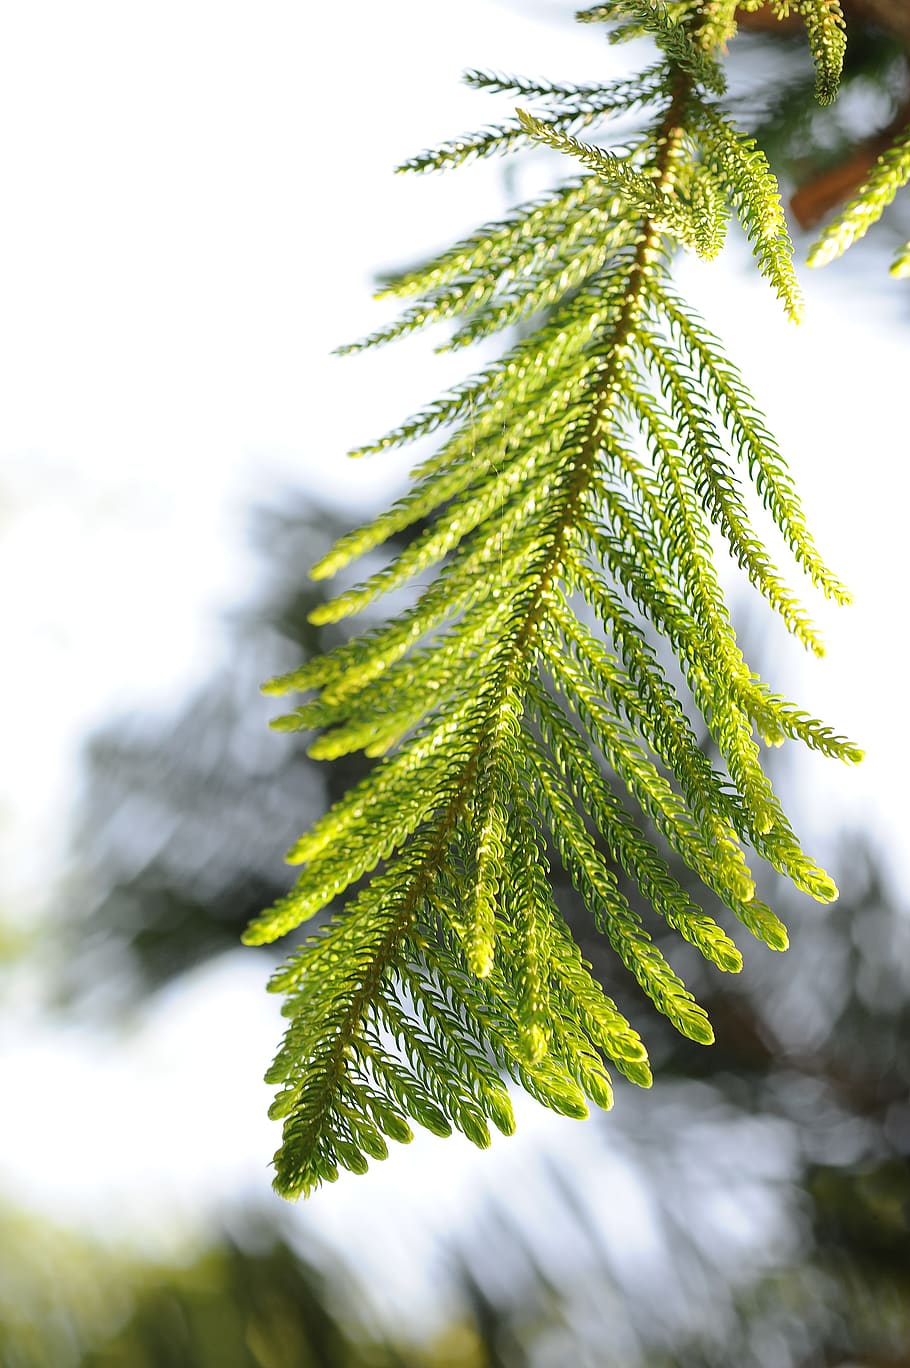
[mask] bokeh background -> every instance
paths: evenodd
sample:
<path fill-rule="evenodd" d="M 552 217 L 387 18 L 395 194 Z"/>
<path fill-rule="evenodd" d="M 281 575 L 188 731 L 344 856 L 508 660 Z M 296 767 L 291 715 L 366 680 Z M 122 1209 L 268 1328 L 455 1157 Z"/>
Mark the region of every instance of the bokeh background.
<path fill-rule="evenodd" d="M 509 111 L 458 83 L 468 65 L 567 79 L 610 79 L 641 57 L 572 22 L 572 4 L 467 0 L 459 5 L 160 0 L 157 4 L 35 2 L 0 8 L 0 181 L 5 195 L 0 260 L 0 571 L 3 577 L 0 841 L 0 1357 L 3 1368 L 384 1368 L 590 1365 L 773 1368 L 910 1364 L 910 916 L 907 909 L 905 663 L 908 297 L 886 272 L 890 249 L 910 234 L 906 204 L 845 262 L 807 278 L 808 322 L 788 328 L 736 240 L 719 264 L 679 261 L 680 282 L 745 371 L 788 453 L 823 548 L 856 592 L 856 607 L 835 613 L 806 594 L 828 634 L 828 659 L 808 665 L 729 574 L 737 624 L 757 665 L 781 688 L 868 747 L 861 771 L 783 751 L 772 763 L 798 828 L 835 874 L 843 896 L 827 910 L 769 880 L 765 891 L 792 930 L 786 959 L 747 944 L 744 974 L 724 984 L 676 944 L 668 952 L 712 1015 L 719 1043 L 709 1052 L 678 1038 L 617 978 L 567 888 L 558 891 L 588 955 L 650 1044 L 658 1081 L 648 1095 L 621 1086 L 613 1113 L 575 1124 L 517 1098 L 518 1135 L 484 1152 L 424 1135 L 383 1163 L 290 1208 L 270 1193 L 268 1162 L 278 1140 L 261 1077 L 281 1030 L 265 981 L 276 953 L 237 947 L 244 922 L 288 885 L 283 850 L 355 773 L 357 761 L 315 766 L 295 737 L 272 733 L 258 683 L 333 639 L 306 624 L 318 592 L 305 573 L 333 537 L 399 491 L 414 454 L 346 464 L 345 449 L 393 424 L 463 372 L 420 339 L 342 363 L 330 348 L 377 326 L 384 306 L 369 303 L 377 272 L 413 262 L 564 172 L 549 152 L 414 181 L 390 173 L 406 155 Z M 801 39 L 744 35 L 734 55 L 736 88 L 750 99 L 789 191 L 814 184 L 890 123 L 908 97 L 907 52 L 893 32 L 858 22 L 842 114 L 819 121 L 806 110 L 812 75 Z"/>

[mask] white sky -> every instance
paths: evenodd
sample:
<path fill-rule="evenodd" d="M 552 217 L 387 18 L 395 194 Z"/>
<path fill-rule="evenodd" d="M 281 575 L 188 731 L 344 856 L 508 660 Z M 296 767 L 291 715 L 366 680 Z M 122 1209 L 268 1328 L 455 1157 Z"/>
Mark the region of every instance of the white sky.
<path fill-rule="evenodd" d="M 7 652 L 0 717 L 0 830 L 9 923 L 37 910 L 64 846 L 79 744 L 87 728 L 119 709 L 166 702 L 204 675 L 218 648 L 217 612 L 246 592 L 254 568 L 243 542 L 243 509 L 289 485 L 308 487 L 355 518 L 383 501 L 411 462 L 407 456 L 348 466 L 344 449 L 386 428 L 465 371 L 464 358 L 432 359 L 421 342 L 347 362 L 328 357 L 331 346 L 374 328 L 384 315 L 369 299 L 375 270 L 409 260 L 504 209 L 500 164 L 435 178 L 393 178 L 390 168 L 412 152 L 492 119 L 503 106 L 458 84 L 468 64 L 581 80 L 618 73 L 629 54 L 570 24 L 543 24 L 493 0 L 464 0 L 456 9 L 419 0 L 315 5 L 309 0 L 34 1 L 0 8 L 0 182 L 4 197 L 0 259 L 0 574 L 6 587 L 0 625 Z M 819 835 L 840 821 L 871 822 L 901 851 L 910 747 L 900 714 L 905 687 L 907 286 L 837 270 L 807 278 L 809 322 L 794 330 L 735 255 L 728 268 L 682 263 L 680 278 L 750 379 L 789 455 L 819 540 L 858 596 L 853 610 L 820 611 L 830 643 L 828 660 L 802 668 L 783 632 L 773 638 L 785 680 L 801 702 L 868 746 L 869 758 L 860 772 L 813 760 L 803 771 L 804 822 Z M 57 1041 L 25 1017 L 5 1018 L 0 1090 L 5 1110 L 0 1182 L 62 1210 L 163 1211 L 156 1193 L 170 1190 L 175 1207 L 259 1182 L 275 1138 L 262 1119 L 266 1092 L 257 1082 L 278 1029 L 253 967 L 208 973 L 182 1007 L 186 1041 L 213 1019 L 234 1026 L 221 1098 L 204 1120 L 193 1107 L 202 1060 L 149 1031 L 138 1052 L 100 1063 L 90 1034 Z M 72 1092 L 67 1159 L 50 1170 L 42 1097 L 54 1072 Z M 357 1187 L 358 1220 L 391 1179 Z M 431 1144 L 428 1164 L 459 1168 Z M 406 1184 L 419 1164 L 396 1167 Z"/>

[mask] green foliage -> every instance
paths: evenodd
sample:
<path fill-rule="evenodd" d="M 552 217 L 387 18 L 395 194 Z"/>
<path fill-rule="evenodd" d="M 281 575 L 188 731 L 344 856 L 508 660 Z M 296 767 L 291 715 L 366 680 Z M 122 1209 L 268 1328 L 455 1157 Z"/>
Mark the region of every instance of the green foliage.
<path fill-rule="evenodd" d="M 340 540 L 312 573 L 325 579 L 410 528 L 405 550 L 310 614 L 314 623 L 339 622 L 388 592 L 422 582 L 404 611 L 266 686 L 271 693 L 313 689 L 313 697 L 274 723 L 283 730 L 319 731 L 309 754 L 326 759 L 362 750 L 379 763 L 294 846 L 289 858 L 304 868 L 290 893 L 248 927 L 249 944 L 273 942 L 356 888 L 353 898 L 305 938 L 272 980 L 290 1024 L 268 1080 L 281 1087 L 271 1112 L 285 1121 L 275 1186 L 292 1197 L 387 1154 L 386 1139 L 409 1140 L 411 1119 L 442 1136 L 456 1128 L 481 1147 L 514 1126 L 503 1075 L 569 1117 L 613 1104 L 608 1064 L 642 1087 L 652 1080 L 642 1040 L 583 962 L 551 893 L 549 861 L 558 856 L 623 967 L 682 1034 L 707 1045 L 711 1023 L 658 949 L 615 876 L 618 865 L 640 889 L 642 901 L 721 971 L 738 971 L 742 957 L 729 935 L 678 884 L 658 846 L 664 841 L 755 936 L 781 951 L 787 931 L 755 894 L 750 851 L 820 902 L 836 898 L 834 883 L 802 850 L 761 765 L 760 746 L 793 738 L 846 762 L 862 758 L 856 747 L 770 690 L 743 659 L 721 590 L 713 544 L 717 535 L 790 631 L 819 654 L 818 635 L 754 530 L 743 483 L 748 476 L 802 568 L 830 599 L 849 598 L 814 546 L 782 458 L 722 345 L 673 293 L 670 262 L 678 244 L 712 256 L 722 244 L 730 208 L 738 214 L 760 267 L 793 319 L 801 306 L 777 184 L 757 144 L 733 125 L 709 31 L 730 28 L 725 8 L 622 1 L 580 15 L 654 37 L 660 60 L 635 79 L 598 90 L 471 73 L 472 84 L 549 102 L 541 114 L 446 145 L 405 165 L 420 172 L 533 141 L 558 150 L 587 172 L 384 285 L 383 293 L 414 300 L 400 320 L 347 351 L 445 320 L 460 320 L 451 345 L 462 345 L 531 317 L 537 325 L 501 358 L 356 455 L 372 454 L 444 429 L 442 449 L 415 469 L 411 490 L 386 514 Z M 579 141 L 570 129 L 640 105 L 648 112 L 624 151 Z M 833 71 L 835 5 L 805 3 L 817 60 Z M 680 693 L 648 638 L 655 631 L 671 646 L 687 688 Z M 700 749 L 686 710 L 686 692 L 717 747 L 716 766 Z M 625 786 L 642 815 L 634 817 L 617 793 Z"/>
<path fill-rule="evenodd" d="M 770 0 L 771 9 L 778 19 L 785 19 L 792 13 L 798 14 L 804 23 L 816 72 L 815 96 L 818 103 L 824 105 L 832 103 L 838 94 L 846 49 L 846 27 L 840 0 Z M 709 11 L 719 10 L 722 18 L 712 20 L 723 25 L 719 37 L 723 40 L 735 31 L 735 18 L 729 15 L 730 9 L 739 8 L 746 11 L 757 11 L 763 7 L 765 0 L 740 0 L 740 4 L 731 6 L 724 0 L 714 0 L 708 7 Z"/>
<path fill-rule="evenodd" d="M 836 98 L 842 72 L 846 45 L 845 23 L 840 0 L 795 0 L 794 9 L 803 17 L 816 70 L 816 96 L 820 104 L 829 104 Z"/>
<path fill-rule="evenodd" d="M 877 221 L 898 192 L 910 179 L 910 125 L 899 136 L 893 145 L 880 156 L 872 168 L 867 179 L 847 205 L 825 229 L 811 250 L 808 259 L 809 266 L 824 266 L 841 255 Z M 892 267 L 892 273 L 899 277 L 910 273 L 905 247 L 898 255 Z"/>
<path fill-rule="evenodd" d="M 910 277 L 910 242 L 906 242 L 899 250 L 895 256 L 894 260 L 890 269 L 891 274 L 898 278 L 905 278 Z"/>
<path fill-rule="evenodd" d="M 792 263 L 792 250 L 776 180 L 763 154 L 752 139 L 743 136 L 714 108 L 703 106 L 695 132 L 703 152 L 705 163 L 715 182 L 735 208 L 758 262 L 761 273 L 770 281 L 790 317 L 797 322 L 802 314 L 802 302 Z"/>
<path fill-rule="evenodd" d="M 576 18 L 581 22 L 620 21 L 609 36 L 613 42 L 644 36 L 652 38 L 664 55 L 668 66 L 685 75 L 693 83 L 714 94 L 723 94 L 724 80 L 717 63 L 705 49 L 697 30 L 686 25 L 685 20 L 696 8 L 692 0 L 670 0 L 669 4 L 661 0 L 612 0 L 612 2 L 579 12 Z"/>

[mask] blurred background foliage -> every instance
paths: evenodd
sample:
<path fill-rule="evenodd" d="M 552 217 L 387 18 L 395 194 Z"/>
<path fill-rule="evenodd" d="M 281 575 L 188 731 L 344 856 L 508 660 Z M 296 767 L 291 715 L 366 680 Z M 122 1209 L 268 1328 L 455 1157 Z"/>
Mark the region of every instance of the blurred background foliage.
<path fill-rule="evenodd" d="M 899 1368 L 910 1363 L 910 926 L 864 832 L 840 837 L 841 901 L 824 912 L 773 882 L 763 891 L 795 933 L 786 963 L 752 946 L 742 976 L 724 979 L 684 952 L 672 956 L 714 1022 L 718 1043 L 707 1052 L 680 1037 L 640 1003 L 615 969 L 568 885 L 558 895 L 586 954 L 620 1006 L 644 1026 L 659 1083 L 644 1099 L 621 1090 L 614 1114 L 592 1120 L 647 1194 L 655 1241 L 648 1259 L 631 1274 L 589 1196 L 599 1183 L 594 1166 L 569 1171 L 554 1158 L 546 1177 L 562 1215 L 555 1260 L 552 1228 L 516 1216 L 528 1193 L 505 1190 L 470 1230 L 440 1251 L 442 1324 L 422 1335 L 387 1322 L 337 1253 L 313 1246 L 283 1212 L 233 1211 L 220 1234 L 173 1266 L 141 1261 L 0 1208 L 0 1364 L 7 1368 L 510 1368 L 526 1365 L 617 1365 L 621 1368 Z M 269 705 L 256 706 L 258 683 L 334 640 L 306 620 L 322 591 L 305 574 L 340 529 L 301 495 L 251 518 L 263 570 L 258 591 L 226 622 L 224 653 L 211 677 L 174 716 L 116 719 L 90 740 L 66 900 L 70 908 L 50 970 L 58 1012 L 118 1014 L 215 956 L 235 950 L 242 926 L 289 883 L 282 854 L 303 827 L 358 776 L 359 758 L 316 765 L 299 737 L 268 732 Z M 763 32 L 759 15 L 736 60 L 753 83 L 770 60 L 779 78 L 761 93 L 760 134 L 792 189 L 799 220 L 810 226 L 824 212 L 908 101 L 907 38 L 858 5 L 852 26 L 844 115 L 820 118 L 811 107 L 812 72 L 800 37 Z M 766 1231 L 758 1256 L 743 1231 Z"/>
<path fill-rule="evenodd" d="M 823 109 L 818 106 L 805 58 L 805 31 L 796 13 L 781 25 L 767 9 L 740 17 L 743 28 L 731 50 L 732 68 L 740 76 L 753 112 L 748 124 L 769 156 L 789 195 L 791 214 L 800 230 L 813 230 L 857 190 L 877 157 L 891 144 L 910 119 L 910 9 L 900 0 L 846 0 L 843 6 L 847 18 L 849 38 L 840 92 L 836 105 Z M 893 251 L 906 239 L 907 217 L 898 210 L 875 229 L 869 241 Z"/>

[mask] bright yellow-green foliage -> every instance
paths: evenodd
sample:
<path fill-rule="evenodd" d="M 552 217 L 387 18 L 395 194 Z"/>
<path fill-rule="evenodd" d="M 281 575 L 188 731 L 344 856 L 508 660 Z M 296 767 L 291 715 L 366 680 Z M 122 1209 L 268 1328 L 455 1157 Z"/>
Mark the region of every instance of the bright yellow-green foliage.
<path fill-rule="evenodd" d="M 808 261 L 809 266 L 824 266 L 838 257 L 869 229 L 881 216 L 900 189 L 910 181 L 910 126 L 908 126 L 889 149 L 879 157 L 866 180 L 857 193 L 831 223 L 825 229 L 809 254 Z M 899 254 L 892 267 L 892 273 L 898 277 L 910 274 L 910 265 L 907 261 L 908 252 L 906 246 Z"/>
<path fill-rule="evenodd" d="M 898 278 L 905 278 L 910 277 L 910 242 L 906 242 L 899 250 L 895 257 L 890 270 L 891 274 Z"/>
<path fill-rule="evenodd" d="M 770 8 L 778 19 L 785 19 L 792 13 L 799 15 L 805 26 L 816 72 L 815 94 L 819 104 L 829 104 L 836 98 L 846 49 L 846 28 L 840 0 L 769 0 Z M 766 0 L 710 0 L 706 7 L 710 16 L 703 32 L 709 34 L 713 26 L 717 26 L 719 40 L 723 41 L 735 31 L 735 10 L 757 11 L 763 8 Z M 721 15 L 720 19 L 714 17 L 716 10 Z"/>
<path fill-rule="evenodd" d="M 383 287 L 410 302 L 401 319 L 356 346 L 374 345 L 432 323 L 455 319 L 454 347 L 524 323 L 523 335 L 498 359 L 356 456 L 441 433 L 441 444 L 391 511 L 343 537 L 312 573 L 327 579 L 412 527 L 405 549 L 312 614 L 314 623 L 338 622 L 390 590 L 415 585 L 403 611 L 267 686 L 269 692 L 312 691 L 277 727 L 318 732 L 310 753 L 327 759 L 361 749 L 379 761 L 289 852 L 302 873 L 289 894 L 248 928 L 249 944 L 286 935 L 358 884 L 355 895 L 297 946 L 271 985 L 286 996 L 287 1036 L 268 1076 L 280 1089 L 271 1113 L 285 1120 L 275 1186 L 294 1197 L 387 1153 L 386 1139 L 409 1140 L 412 1120 L 443 1136 L 456 1127 L 479 1145 L 515 1126 L 504 1076 L 568 1117 L 612 1104 L 611 1066 L 642 1087 L 652 1082 L 644 1044 L 583 962 L 551 892 L 550 862 L 560 861 L 621 964 L 680 1032 L 705 1045 L 714 1038 L 708 1018 L 649 936 L 645 919 L 657 915 L 722 971 L 737 972 L 743 961 L 729 933 L 696 904 L 669 868 L 672 850 L 756 937 L 782 951 L 787 931 L 757 896 L 750 860 L 757 856 L 821 902 L 837 896 L 832 880 L 802 851 L 761 764 L 760 746 L 795 738 L 833 758 L 859 760 L 857 748 L 771 691 L 743 659 L 722 593 L 711 539 L 719 533 L 753 585 L 810 651 L 822 652 L 816 632 L 752 525 L 744 485 L 750 479 L 800 566 L 830 599 L 849 597 L 816 550 L 781 455 L 723 346 L 673 290 L 670 265 L 677 245 L 715 256 L 734 212 L 763 272 L 794 318 L 800 302 L 777 184 L 761 151 L 732 121 L 718 55 L 732 31 L 732 5 L 620 0 L 578 16 L 623 37 L 650 32 L 659 56 L 639 77 L 599 88 L 470 73 L 471 84 L 543 103 L 537 112 L 422 154 L 405 167 L 422 172 L 535 142 L 559 150 L 574 177 Z M 841 28 L 836 4 L 802 2 L 825 97 L 836 79 Z M 637 121 L 620 151 L 575 137 L 616 112 Z M 717 749 L 717 764 L 702 750 L 687 707 L 697 708 Z M 687 689 L 676 688 L 655 643 L 659 636 L 674 652 Z M 629 900 L 616 871 L 640 889 L 643 912 Z"/>

